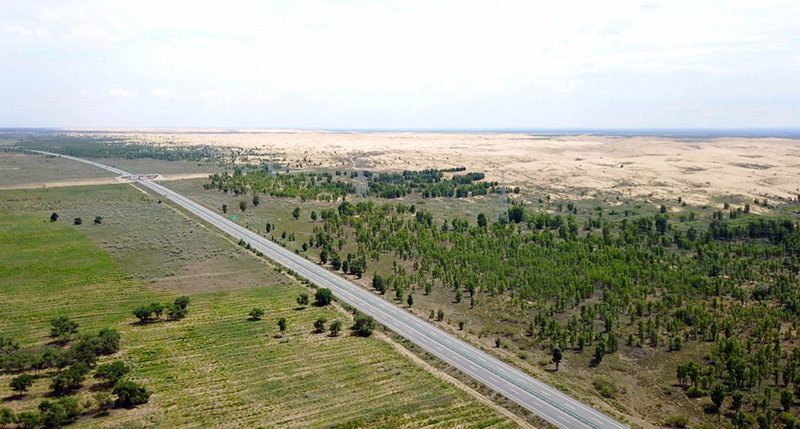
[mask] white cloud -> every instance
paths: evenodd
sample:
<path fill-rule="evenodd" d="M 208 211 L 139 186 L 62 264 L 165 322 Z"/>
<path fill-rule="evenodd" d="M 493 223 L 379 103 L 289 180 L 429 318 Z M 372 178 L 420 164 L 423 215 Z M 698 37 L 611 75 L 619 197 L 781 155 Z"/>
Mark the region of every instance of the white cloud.
<path fill-rule="evenodd" d="M 139 94 L 137 92 L 133 92 L 121 89 L 117 88 L 119 89 L 110 89 L 108 92 L 109 95 L 113 97 L 126 98 L 134 98 L 138 97 Z"/>
<path fill-rule="evenodd" d="M 412 112 L 426 118 L 439 117 L 438 109 L 457 99 L 463 101 L 459 111 L 478 112 L 483 106 L 462 104 L 477 100 L 497 107 L 480 118 L 465 114 L 460 126 L 510 126 L 505 110 L 542 101 L 524 88 L 546 88 L 554 112 L 563 112 L 562 119 L 552 114 L 546 123 L 516 119 L 516 126 L 554 126 L 574 120 L 570 112 L 585 109 L 579 99 L 604 99 L 609 105 L 604 114 L 609 126 L 637 119 L 617 112 L 614 99 L 641 100 L 640 110 L 659 105 L 661 92 L 686 94 L 685 105 L 727 94 L 732 103 L 752 103 L 763 93 L 782 93 L 800 100 L 800 84 L 784 80 L 752 81 L 760 76 L 800 74 L 800 38 L 794 17 L 800 16 L 800 1 L 772 0 L 765 2 L 711 0 L 702 2 L 686 1 L 618 0 L 607 2 L 458 1 L 413 0 L 360 3 L 301 0 L 294 2 L 169 2 L 145 0 L 133 3 L 96 1 L 0 2 L 0 69 L 4 70 L 0 93 L 10 93 L 12 88 L 28 88 L 27 95 L 44 82 L 54 91 L 74 94 L 74 88 L 86 88 L 81 97 L 137 99 L 137 105 L 182 103 L 182 108 L 166 112 L 177 122 L 195 119 L 197 106 L 224 101 L 232 116 L 267 118 L 256 111 L 280 111 L 285 107 L 284 94 L 302 94 L 286 117 L 306 117 L 312 127 L 332 117 L 344 118 L 339 126 L 356 126 L 367 110 L 371 121 L 391 124 L 396 112 Z M 768 119 L 766 114 L 739 118 L 738 124 L 756 126 Z M 706 84 L 721 75 L 732 86 L 710 90 Z M 614 76 L 635 81 L 643 85 L 614 84 Z M 130 88 L 153 88 L 141 94 L 117 87 L 122 82 Z M 34 120 L 37 110 L 15 112 Z M 136 120 L 136 113 L 126 111 L 124 117 Z M 641 126 L 653 117 L 641 114 Z M 114 109 L 102 111 L 113 121 Z M 604 76 L 604 85 L 598 85 L 597 75 Z M 342 108 L 354 112 L 348 120 Z M 755 86 L 765 91 L 746 91 Z M 373 122 L 362 127 L 383 126 Z M 709 102 L 712 110 L 720 103 Z"/>

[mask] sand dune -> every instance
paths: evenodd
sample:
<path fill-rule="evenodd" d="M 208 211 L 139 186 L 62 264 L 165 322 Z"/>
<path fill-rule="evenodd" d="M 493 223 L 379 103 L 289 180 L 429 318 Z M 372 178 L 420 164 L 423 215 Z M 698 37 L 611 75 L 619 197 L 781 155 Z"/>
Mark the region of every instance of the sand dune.
<path fill-rule="evenodd" d="M 500 180 L 503 172 L 508 185 L 542 189 L 548 192 L 576 195 L 576 191 L 614 195 L 670 199 L 680 197 L 692 204 L 706 204 L 716 197 L 751 199 L 796 199 L 800 191 L 800 140 L 769 138 L 719 138 L 704 140 L 676 139 L 658 137 L 580 136 L 554 136 L 527 134 L 466 133 L 358 132 L 349 133 L 278 130 L 221 131 L 217 130 L 168 131 L 159 130 L 106 130 L 111 134 L 124 137 L 130 141 L 171 145 L 211 145 L 223 147 L 240 147 L 264 154 L 268 153 L 306 168 L 352 168 L 351 157 L 356 157 L 358 166 L 380 171 L 465 166 L 468 170 L 485 172 L 489 180 Z"/>

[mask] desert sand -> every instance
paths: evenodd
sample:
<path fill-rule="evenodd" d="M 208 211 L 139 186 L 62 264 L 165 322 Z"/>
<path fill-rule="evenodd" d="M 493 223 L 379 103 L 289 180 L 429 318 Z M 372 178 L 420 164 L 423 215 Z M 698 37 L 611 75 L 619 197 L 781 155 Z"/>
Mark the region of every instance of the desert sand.
<path fill-rule="evenodd" d="M 488 180 L 505 180 L 508 186 L 518 186 L 533 192 L 546 192 L 557 195 L 593 195 L 674 200 L 681 197 L 691 205 L 719 203 L 720 199 L 749 201 L 766 198 L 771 201 L 796 199 L 800 193 L 800 140 L 771 138 L 717 138 L 704 140 L 638 136 L 634 137 L 584 135 L 555 135 L 511 133 L 324 132 L 277 130 L 106 130 L 105 132 L 132 142 L 165 145 L 205 145 L 243 148 L 252 162 L 262 156 L 284 161 L 303 168 L 366 168 L 376 171 L 431 168 L 466 167 L 468 171 L 485 172 Z M 87 131 L 74 130 L 75 135 Z"/>

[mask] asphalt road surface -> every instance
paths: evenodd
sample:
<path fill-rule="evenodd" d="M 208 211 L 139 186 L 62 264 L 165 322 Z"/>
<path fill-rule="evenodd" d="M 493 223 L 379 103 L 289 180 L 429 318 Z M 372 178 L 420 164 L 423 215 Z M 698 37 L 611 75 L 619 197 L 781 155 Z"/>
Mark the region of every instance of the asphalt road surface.
<path fill-rule="evenodd" d="M 624 424 L 538 380 L 512 366 L 434 326 L 340 276 L 292 252 L 206 208 L 195 202 L 160 185 L 147 180 L 135 180 L 141 185 L 170 200 L 236 239 L 242 239 L 270 259 L 302 276 L 322 288 L 329 288 L 337 298 L 373 318 L 380 323 L 473 378 L 556 426 L 563 428 L 628 428 Z M 124 176 L 130 175 L 121 170 L 98 163 L 69 156 L 45 152 L 38 152 L 85 163 Z"/>

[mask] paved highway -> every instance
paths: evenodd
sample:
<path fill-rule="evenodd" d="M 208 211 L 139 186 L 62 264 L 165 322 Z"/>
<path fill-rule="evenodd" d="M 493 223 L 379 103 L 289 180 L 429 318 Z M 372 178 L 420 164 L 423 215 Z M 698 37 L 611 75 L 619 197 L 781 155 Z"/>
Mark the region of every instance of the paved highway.
<path fill-rule="evenodd" d="M 558 427 L 565 428 L 628 428 L 624 424 L 536 379 L 514 367 L 471 345 L 373 294 L 344 278 L 262 237 L 258 234 L 238 225 L 185 197 L 155 183 L 145 180 L 136 180 L 139 184 L 172 201 L 236 239 L 242 239 L 270 259 L 308 279 L 319 287 L 329 288 L 337 298 L 376 320 L 459 370 Z M 45 152 L 39 152 L 88 164 L 121 175 L 129 175 L 124 171 L 94 162 L 69 156 Z"/>

